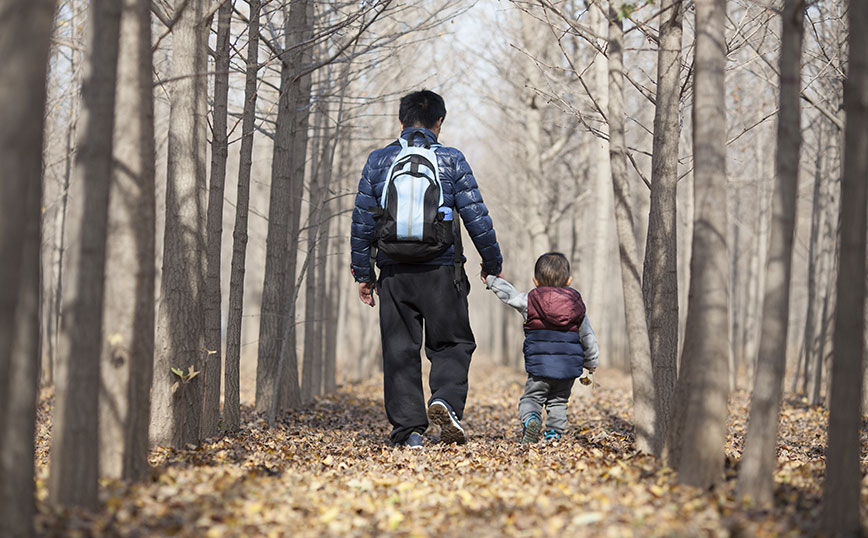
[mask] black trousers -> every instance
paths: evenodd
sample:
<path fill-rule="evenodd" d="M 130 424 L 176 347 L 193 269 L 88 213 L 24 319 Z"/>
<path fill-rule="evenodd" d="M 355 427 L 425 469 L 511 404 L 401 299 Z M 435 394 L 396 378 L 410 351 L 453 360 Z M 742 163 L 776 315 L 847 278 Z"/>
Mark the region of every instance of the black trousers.
<path fill-rule="evenodd" d="M 394 443 L 403 442 L 412 431 L 424 432 L 428 425 L 426 403 L 424 399 L 420 352 L 424 328 L 425 353 L 431 364 L 429 383 L 432 399 L 441 399 L 450 404 L 459 418 L 463 416 L 468 387 L 468 372 L 472 354 L 476 347 L 469 321 L 467 297 L 469 284 L 464 274 L 460 286 L 455 286 L 455 270 L 453 266 L 407 265 L 383 266 L 378 283 L 380 306 L 380 323 L 383 355 L 384 397 L 387 416 L 393 428 L 389 439 Z"/>

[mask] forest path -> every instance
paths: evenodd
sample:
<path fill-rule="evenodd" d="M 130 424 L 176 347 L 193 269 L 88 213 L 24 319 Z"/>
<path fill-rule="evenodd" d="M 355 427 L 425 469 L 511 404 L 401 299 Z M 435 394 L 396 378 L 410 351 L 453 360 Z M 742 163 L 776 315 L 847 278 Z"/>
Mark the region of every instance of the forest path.
<path fill-rule="evenodd" d="M 500 367 L 480 365 L 473 368 L 465 421 L 470 441 L 464 446 L 438 444 L 429 430 L 424 450 L 397 449 L 388 445 L 389 426 L 382 406 L 381 377 L 345 387 L 305 409 L 287 414 L 272 428 L 247 412 L 242 431 L 184 451 L 161 449 L 152 451 L 153 479 L 140 484 L 105 482 L 101 490 L 106 509 L 100 514 L 53 513 L 45 502 L 47 402 L 42 405 L 38 455 L 40 513 L 37 524 L 41 535 L 88 536 L 458 536 L 660 536 L 801 535 L 813 533 L 819 507 L 826 412 L 786 403 L 778 472 L 778 507 L 767 513 L 744 512 L 733 500 L 734 462 L 744 430 L 744 395 L 735 397 L 725 485 L 707 493 L 676 485 L 671 471 L 632 451 L 629 379 L 615 371 L 598 371 L 595 389 L 577 384 L 570 404 L 568 433 L 561 442 L 524 447 L 518 444 L 517 400 L 523 389 L 523 374 Z M 862 492 L 868 501 L 868 483 Z"/>

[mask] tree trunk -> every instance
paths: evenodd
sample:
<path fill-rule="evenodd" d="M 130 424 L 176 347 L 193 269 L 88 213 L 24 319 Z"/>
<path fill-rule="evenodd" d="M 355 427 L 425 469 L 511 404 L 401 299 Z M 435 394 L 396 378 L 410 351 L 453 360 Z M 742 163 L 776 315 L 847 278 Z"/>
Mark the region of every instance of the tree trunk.
<path fill-rule="evenodd" d="M 866 285 L 866 223 L 868 160 L 868 58 L 859 52 L 868 50 L 868 33 L 856 30 L 868 17 L 868 2 L 850 2 L 849 7 L 849 44 L 848 77 L 844 84 L 844 107 L 846 118 L 843 173 L 841 191 L 841 245 L 837 278 L 837 308 L 833 340 L 834 355 L 832 364 L 828 436 L 822 519 L 824 530 L 835 535 L 858 535 L 860 531 L 860 508 L 863 504 L 860 499 L 860 440 L 862 384 L 863 339 Z"/>
<path fill-rule="evenodd" d="M 155 148 L 153 118 L 153 87 L 150 16 L 150 2 L 146 0 L 124 0 L 121 22 L 115 116 L 124 120 L 123 125 L 115 124 L 113 173 L 111 182 L 106 259 L 104 317 L 99 408 L 99 449 L 100 475 L 118 479 L 140 479 L 148 469 L 148 432 L 154 348 L 155 288 Z"/>
<path fill-rule="evenodd" d="M 218 11 L 217 39 L 214 56 L 215 61 L 214 97 L 211 162 L 207 223 L 207 270 L 204 305 L 205 323 L 205 344 L 207 352 L 203 372 L 203 386 L 204 390 L 201 435 L 205 438 L 215 435 L 218 430 L 219 417 L 221 360 L 221 257 L 224 189 L 228 151 L 227 126 L 227 114 L 229 83 L 229 40 L 233 0 L 224 0 Z"/>
<path fill-rule="evenodd" d="M 642 286 L 654 379 L 655 433 L 652 445 L 655 456 L 661 455 L 669 426 L 677 379 L 678 329 L 677 219 L 676 208 L 677 179 L 680 127 L 680 89 L 682 26 L 682 0 L 663 0 L 660 7 L 662 14 L 659 33 L 656 102 L 654 124 L 650 208 Z"/>
<path fill-rule="evenodd" d="M 624 304 L 627 320 L 633 393 L 636 449 L 646 453 L 654 453 L 655 445 L 654 388 L 647 329 L 640 278 L 639 258 L 633 226 L 633 208 L 628 175 L 625 143 L 623 81 L 623 48 L 624 36 L 620 16 L 621 0 L 610 0 L 609 7 L 608 50 L 609 80 L 609 98 L 608 109 L 610 154 L 613 184 L 616 226 L 619 242 L 621 276 L 624 296 Z"/>
<path fill-rule="evenodd" d="M 322 179 L 322 166 L 325 161 L 322 148 L 325 147 L 323 121 L 328 112 L 322 109 L 322 102 L 314 118 L 313 131 L 319 139 L 319 147 L 314 146 L 311 179 L 309 185 L 310 194 L 307 233 L 307 249 L 305 285 L 304 342 L 302 374 L 302 402 L 309 402 L 321 393 L 322 384 L 323 360 L 321 342 L 321 335 L 317 331 L 322 322 L 318 317 L 321 304 L 325 299 L 326 290 L 318 270 L 319 263 L 324 260 L 319 243 L 319 233 L 323 202 L 325 195 Z"/>
<path fill-rule="evenodd" d="M 612 264 L 613 260 L 610 255 L 612 239 L 616 239 L 612 231 L 614 210 L 613 205 L 612 176 L 610 158 L 609 141 L 595 136 L 592 140 L 591 158 L 593 174 L 594 206 L 592 258 L 593 262 L 591 288 L 587 297 L 589 314 L 603 321 L 610 307 L 607 303 L 609 295 Z M 608 109 L 608 63 L 605 55 L 598 52 L 593 62 L 594 95 L 597 102 L 604 111 Z M 597 36 L 605 36 L 607 32 L 607 20 L 601 3 L 589 9 L 591 24 Z M 613 329 L 606 327 L 607 323 L 603 323 L 598 332 L 600 349 L 610 349 L 608 356 L 612 360 L 611 347 Z"/>
<path fill-rule="evenodd" d="M 100 385 L 100 356 L 103 338 L 103 300 L 109 194 L 112 171 L 112 143 L 119 30 L 121 6 L 113 0 L 95 0 L 90 4 L 82 92 L 81 128 L 78 134 L 77 151 L 70 189 L 70 232 L 74 246 L 69 250 L 68 268 L 64 273 L 64 314 L 57 372 L 56 401 L 52 421 L 51 466 L 49 489 L 52 501 L 61 506 L 78 506 L 93 510 L 97 506 L 98 472 L 98 397 Z"/>
<path fill-rule="evenodd" d="M 280 411 L 298 407 L 301 401 L 298 378 L 296 307 L 300 284 L 295 279 L 298 257 L 299 226 L 306 164 L 311 98 L 312 77 L 310 73 L 304 74 L 298 72 L 313 63 L 313 50 L 309 44 L 313 36 L 313 25 L 314 3 L 310 0 L 302 0 L 292 5 L 287 26 L 288 48 L 293 48 L 290 64 L 294 69 L 290 87 L 291 115 L 288 119 L 291 125 L 291 151 L 289 155 L 291 175 L 291 206 L 286 248 L 288 252 L 286 276 L 288 280 L 287 287 L 291 300 L 287 302 L 283 328 L 283 339 L 280 351 L 280 362 L 288 367 L 281 370 L 279 378 L 280 388 L 278 403 Z"/>
<path fill-rule="evenodd" d="M 260 0 L 250 0 L 250 21 L 248 29 L 248 50 L 245 89 L 245 102 L 242 121 L 242 134 L 236 202 L 236 211 L 233 237 L 228 314 L 224 398 L 224 428 L 228 431 L 236 431 L 240 426 L 240 356 L 245 266 L 246 254 L 251 171 L 254 136 L 257 88 Z"/>
<path fill-rule="evenodd" d="M 207 40 L 210 23 L 205 16 L 206 0 L 176 0 L 174 8 L 183 10 L 173 29 L 170 110 L 163 265 L 157 326 L 158 333 L 152 394 L 151 442 L 155 444 L 180 448 L 199 441 L 202 410 L 202 371 L 205 354 L 203 302 L 206 241 L 205 230 L 206 154 L 207 102 L 206 98 Z"/>
<path fill-rule="evenodd" d="M 724 34 L 725 0 L 696 0 L 696 27 L 704 29 L 696 37 L 696 69 L 694 85 L 693 135 L 695 182 L 695 222 L 691 263 L 691 278 L 684 348 L 677 390 L 675 412 L 670 437 L 670 463 L 678 471 L 679 482 L 704 488 L 719 482 L 723 475 L 728 393 L 728 263 L 726 239 L 727 217 L 725 204 L 720 202 L 726 199 L 726 143 L 725 83 L 726 43 Z"/>
<path fill-rule="evenodd" d="M 808 288 L 803 347 L 804 351 L 802 394 L 807 392 L 809 365 L 811 365 L 814 354 L 815 318 L 817 290 L 818 289 L 817 274 L 818 241 L 822 224 L 823 193 L 821 189 L 823 182 L 822 158 L 823 124 L 819 123 L 817 153 L 815 160 L 811 223 L 808 256 L 808 271 L 807 282 Z M 793 382 L 793 391 L 795 393 L 799 376 L 798 370 Z"/>
<path fill-rule="evenodd" d="M 0 65 L 0 158 L 5 178 L 0 183 L 0 318 L 0 474 L 0 536 L 30 536 L 33 532 L 33 517 L 35 513 L 34 480 L 34 444 L 38 375 L 38 317 L 40 230 L 40 194 L 47 65 L 55 2 L 48 0 L 1 0 L 0 5 L 0 47 L 6 52 Z"/>
<path fill-rule="evenodd" d="M 273 416 L 282 409 L 298 406 L 301 402 L 295 332 L 295 312 L 297 249 L 299 221 L 307 142 L 308 109 L 310 100 L 310 75 L 298 76 L 305 59 L 310 57 L 309 47 L 304 46 L 312 31 L 309 10 L 309 0 L 303 0 L 292 3 L 289 14 L 285 18 L 286 50 L 282 55 L 281 85 L 272 168 L 272 181 L 266 251 L 266 262 L 261 315 L 259 360 L 257 368 L 256 410 Z"/>
<path fill-rule="evenodd" d="M 773 502 L 774 473 L 776 459 L 776 442 L 786 360 L 792 250 L 794 232 L 801 138 L 800 80 L 801 54 L 804 12 L 804 0 L 785 0 L 782 14 L 782 41 L 780 61 L 780 100 L 777 131 L 778 146 L 776 156 L 776 186 L 773 197 L 773 213 L 765 285 L 759 354 L 751 402 L 750 417 L 738 482 L 739 495 L 767 508 Z"/>

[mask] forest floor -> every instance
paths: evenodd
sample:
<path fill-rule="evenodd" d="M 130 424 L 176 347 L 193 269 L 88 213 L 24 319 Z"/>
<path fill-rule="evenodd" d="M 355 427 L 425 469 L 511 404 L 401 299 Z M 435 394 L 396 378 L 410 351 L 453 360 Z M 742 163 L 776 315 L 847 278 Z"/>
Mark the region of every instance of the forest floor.
<path fill-rule="evenodd" d="M 388 445 L 388 425 L 382 405 L 381 378 L 346 386 L 303 410 L 289 413 L 271 428 L 246 409 L 242 431 L 181 451 L 158 448 L 151 453 L 152 477 L 140 484 L 104 481 L 100 490 L 105 509 L 100 513 L 54 511 L 45 503 L 48 451 L 50 396 L 44 397 L 40 411 L 37 458 L 38 533 L 43 536 L 460 536 L 477 538 L 500 536 L 799 536 L 816 535 L 822 492 L 827 412 L 789 397 L 785 400 L 778 450 L 775 503 L 771 511 L 750 510 L 734 500 L 735 481 L 745 428 L 747 394 L 733 395 L 724 484 L 710 491 L 677 485 L 673 471 L 632 450 L 629 378 L 615 371 L 599 371 L 595 387 L 576 385 L 569 409 L 570 427 L 563 441 L 526 446 L 518 445 L 517 403 L 525 376 L 509 369 L 473 366 L 465 423 L 470 442 L 463 446 L 437 444 L 437 432 L 428 431 L 424 450 L 399 449 Z M 868 469 L 868 437 L 863 429 L 863 477 Z M 868 478 L 862 480 L 862 496 L 868 506 Z"/>

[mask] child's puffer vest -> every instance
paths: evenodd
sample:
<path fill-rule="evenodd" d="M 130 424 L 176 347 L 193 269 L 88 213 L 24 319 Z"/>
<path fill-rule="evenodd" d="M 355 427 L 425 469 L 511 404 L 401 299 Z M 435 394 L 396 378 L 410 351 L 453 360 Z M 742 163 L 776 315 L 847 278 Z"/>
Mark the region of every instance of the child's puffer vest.
<path fill-rule="evenodd" d="M 559 379 L 567 379 L 579 377 L 582 372 L 584 353 L 579 334 L 579 328 L 585 316 L 586 309 L 579 292 L 569 287 L 537 287 L 528 293 L 528 303 L 527 320 L 524 326 L 526 336 L 523 347 L 526 371 L 531 375 Z"/>

